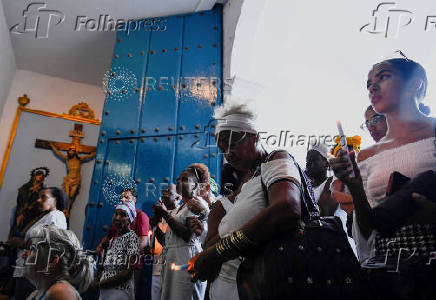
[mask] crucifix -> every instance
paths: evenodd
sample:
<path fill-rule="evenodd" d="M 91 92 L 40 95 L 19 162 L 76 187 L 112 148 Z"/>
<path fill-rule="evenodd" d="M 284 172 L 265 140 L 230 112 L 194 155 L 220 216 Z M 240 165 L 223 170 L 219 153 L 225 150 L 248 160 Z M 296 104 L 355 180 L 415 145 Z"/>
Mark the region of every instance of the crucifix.
<path fill-rule="evenodd" d="M 68 201 L 68 205 L 64 212 L 67 218 L 69 217 L 71 208 L 80 187 L 81 180 L 80 173 L 82 163 L 91 159 L 96 155 L 96 147 L 81 144 L 80 140 L 84 137 L 83 126 L 82 124 L 74 124 L 74 130 L 70 130 L 69 134 L 72 138 L 72 142 L 70 143 L 59 142 L 36 139 L 35 144 L 35 148 L 49 149 L 53 150 L 57 156 L 65 162 L 67 167 L 67 174 L 63 179 L 62 187 L 69 199 Z M 66 150 L 66 155 L 61 152 Z M 88 155 L 80 156 L 81 153 Z"/>

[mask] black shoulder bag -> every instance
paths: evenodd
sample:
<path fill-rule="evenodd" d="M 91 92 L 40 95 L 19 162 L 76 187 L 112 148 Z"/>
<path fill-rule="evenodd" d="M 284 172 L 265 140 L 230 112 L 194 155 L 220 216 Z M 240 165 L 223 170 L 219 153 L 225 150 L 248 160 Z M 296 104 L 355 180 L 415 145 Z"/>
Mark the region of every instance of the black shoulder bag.
<path fill-rule="evenodd" d="M 301 181 L 300 189 L 301 193 L 301 227 L 289 232 L 278 235 L 266 243 L 256 248 L 245 257 L 238 270 L 237 279 L 238 291 L 240 300 L 315 299 L 369 299 L 369 290 L 356 257 L 351 248 L 339 218 L 335 217 L 320 217 L 319 210 L 311 192 L 310 183 L 293 157 L 289 154 L 290 158 L 295 164 L 300 173 Z M 269 205 L 267 189 L 262 181 L 267 203 Z"/>

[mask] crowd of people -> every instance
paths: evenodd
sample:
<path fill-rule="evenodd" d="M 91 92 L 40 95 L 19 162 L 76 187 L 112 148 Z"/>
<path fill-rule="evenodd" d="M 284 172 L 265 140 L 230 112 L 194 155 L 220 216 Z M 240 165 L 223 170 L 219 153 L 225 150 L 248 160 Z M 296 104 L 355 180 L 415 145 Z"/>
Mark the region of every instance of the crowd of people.
<path fill-rule="evenodd" d="M 115 207 L 111 228 L 98 245 L 95 254 L 101 255 L 103 263 L 97 268 L 94 256 L 83 249 L 74 233 L 68 230 L 63 210 L 62 192 L 56 188 L 42 188 L 36 201 L 40 213 L 23 228 L 16 229 L 5 245 L 17 251 L 14 274 L 15 282 L 15 299 L 80 299 L 84 292 L 98 293 L 100 299 L 204 300 L 295 299 L 431 299 L 435 298 L 436 262 L 436 120 L 428 116 L 430 110 L 422 104 L 427 88 L 427 77 L 424 68 L 418 63 L 404 57 L 382 61 L 374 65 L 368 74 L 367 87 L 371 104 L 364 113 L 363 129 L 367 129 L 376 144 L 360 151 L 360 138 L 348 138 L 347 144 L 333 150 L 320 143 L 309 146 L 304 172 L 289 152 L 278 150 L 268 153 L 260 142 L 254 114 L 247 105 L 227 103 L 215 110 L 216 126 L 215 139 L 226 160 L 221 173 L 221 185 L 218 191 L 206 165 L 198 163 L 190 165 L 179 174 L 175 184 L 169 184 L 152 208 L 154 215 L 150 217 L 136 207 L 137 196 L 135 189 L 125 189 L 120 196 L 120 204 Z M 151 282 L 143 268 L 151 262 L 143 258 L 152 256 Z"/>

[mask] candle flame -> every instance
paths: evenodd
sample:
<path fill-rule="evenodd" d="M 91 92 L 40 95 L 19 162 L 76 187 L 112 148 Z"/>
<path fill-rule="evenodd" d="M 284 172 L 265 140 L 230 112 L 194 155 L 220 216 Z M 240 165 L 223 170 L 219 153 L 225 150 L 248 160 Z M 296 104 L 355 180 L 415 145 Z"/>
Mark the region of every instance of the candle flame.
<path fill-rule="evenodd" d="M 175 263 L 171 263 L 170 266 L 170 270 L 176 271 L 177 270 L 187 270 L 189 265 L 188 264 L 182 265 L 176 265 Z"/>

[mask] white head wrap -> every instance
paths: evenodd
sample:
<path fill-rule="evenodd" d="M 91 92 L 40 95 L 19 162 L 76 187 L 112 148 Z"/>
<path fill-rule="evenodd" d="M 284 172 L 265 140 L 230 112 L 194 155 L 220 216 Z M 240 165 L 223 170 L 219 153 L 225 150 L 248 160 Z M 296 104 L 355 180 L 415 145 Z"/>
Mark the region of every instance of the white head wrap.
<path fill-rule="evenodd" d="M 221 132 L 227 130 L 242 132 L 246 132 L 255 134 L 259 133 L 252 119 L 242 114 L 231 114 L 216 120 L 218 123 L 216 127 L 215 134 L 217 135 Z"/>
<path fill-rule="evenodd" d="M 136 212 L 135 203 L 132 201 L 126 201 L 116 206 L 116 209 L 118 209 L 122 210 L 126 212 L 129 218 L 130 222 L 133 222 L 136 217 Z"/>

